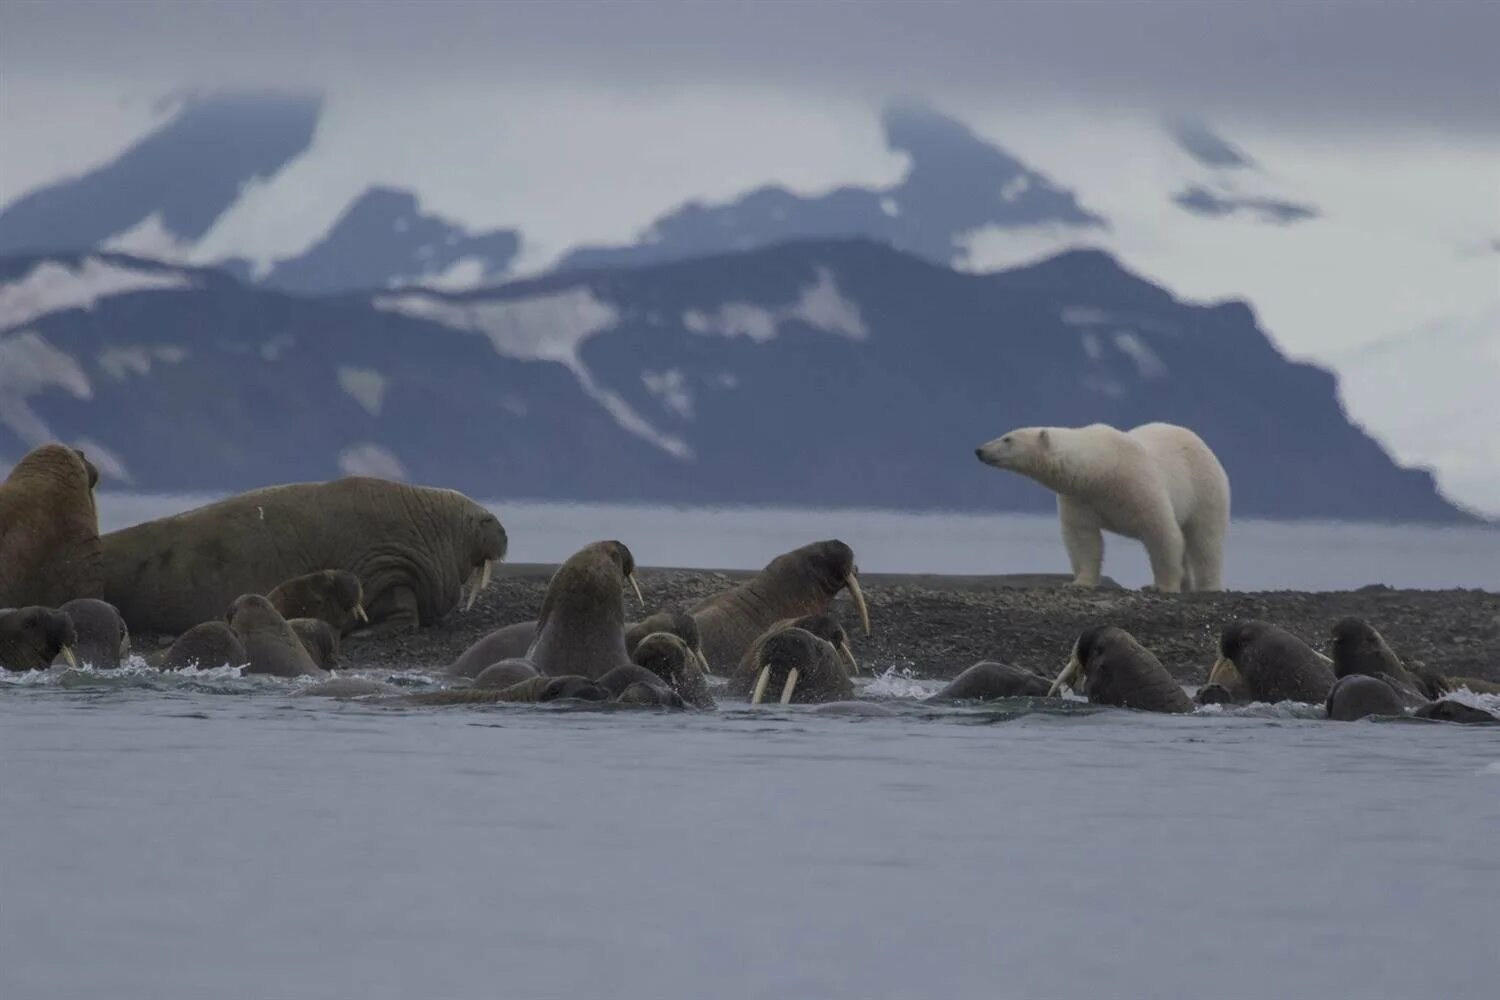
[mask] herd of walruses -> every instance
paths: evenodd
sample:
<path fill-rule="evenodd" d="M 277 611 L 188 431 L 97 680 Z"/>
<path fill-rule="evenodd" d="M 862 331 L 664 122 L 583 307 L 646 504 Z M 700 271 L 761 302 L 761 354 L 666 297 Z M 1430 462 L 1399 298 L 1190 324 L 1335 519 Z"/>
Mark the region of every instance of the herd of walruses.
<path fill-rule="evenodd" d="M 257 675 L 328 678 L 340 664 L 340 640 L 356 631 L 372 636 L 433 624 L 461 605 L 470 608 L 507 550 L 507 534 L 494 514 L 458 492 L 361 477 L 257 490 L 100 537 L 93 493 L 98 473 L 80 450 L 49 443 L 24 456 L 0 487 L 0 666 L 12 671 L 47 670 L 57 665 L 117 668 L 130 653 L 130 631 L 176 637 L 145 659 L 162 670 L 232 666 Z M 815 542 L 778 556 L 753 577 L 684 610 L 663 610 L 631 623 L 625 613 L 627 593 L 641 599 L 631 550 L 614 540 L 588 543 L 551 576 L 538 619 L 506 626 L 477 641 L 446 669 L 453 687 L 415 694 L 360 678 L 334 678 L 308 693 L 364 695 L 428 704 L 575 700 L 698 709 L 714 708 L 709 675 L 725 678 L 719 688 L 756 705 L 771 694 L 782 704 L 843 702 L 854 697 L 858 665 L 832 602 L 847 590 L 867 635 L 871 625 L 852 549 L 839 540 Z M 1494 714 L 1445 696 L 1459 687 L 1494 694 L 1500 686 L 1405 665 L 1370 623 L 1349 617 L 1332 626 L 1330 659 L 1271 622 L 1239 621 L 1225 627 L 1209 682 L 1192 699 L 1152 654 L 1122 629 L 1103 624 L 1079 634 L 1064 669 L 1054 679 L 998 661 L 976 663 L 928 700 L 941 703 L 1058 697 L 1065 686 L 1096 704 L 1156 712 L 1188 712 L 1197 704 L 1297 701 L 1323 704 L 1332 719 L 1406 715 L 1455 722 L 1500 722 Z"/>

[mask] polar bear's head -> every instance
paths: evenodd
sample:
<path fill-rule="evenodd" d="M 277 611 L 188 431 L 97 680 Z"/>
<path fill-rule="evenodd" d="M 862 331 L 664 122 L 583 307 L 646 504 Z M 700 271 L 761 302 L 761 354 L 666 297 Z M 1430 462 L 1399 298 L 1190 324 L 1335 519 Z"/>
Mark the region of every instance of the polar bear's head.
<path fill-rule="evenodd" d="M 1040 427 L 1028 427 L 1013 430 L 988 442 L 976 449 L 976 455 L 983 463 L 997 468 L 1025 473 L 1031 472 L 1046 461 L 1052 445 L 1050 428 Z"/>

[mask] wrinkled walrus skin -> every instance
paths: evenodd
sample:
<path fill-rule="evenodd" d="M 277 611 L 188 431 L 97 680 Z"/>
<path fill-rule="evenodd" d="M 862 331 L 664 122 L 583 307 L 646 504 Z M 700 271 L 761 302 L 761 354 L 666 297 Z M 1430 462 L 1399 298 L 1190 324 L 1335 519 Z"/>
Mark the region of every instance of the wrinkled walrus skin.
<path fill-rule="evenodd" d="M 330 482 L 277 486 L 253 491 L 181 514 L 110 533 L 103 538 L 105 597 L 118 607 L 134 632 L 178 633 L 204 621 L 220 618 L 240 594 L 264 594 L 291 578 L 324 569 L 345 569 L 360 577 L 370 623 L 403 628 L 436 622 L 459 604 L 466 581 L 478 581 L 481 568 L 505 555 L 508 540 L 497 518 L 456 491 L 418 487 L 365 477 L 351 477 Z"/>
<path fill-rule="evenodd" d="M 93 492 L 99 473 L 81 452 L 59 444 L 43 445 L 24 456 L 0 485 L 0 608 L 34 605 L 54 608 L 76 598 L 104 598 L 103 564 Z"/>
<path fill-rule="evenodd" d="M 1163 713 L 1184 713 L 1192 711 L 1192 703 L 1180 686 L 1154 655 L 1125 630 L 1111 626 L 1097 626 L 1085 630 L 1076 641 L 1072 656 L 1053 684 L 1049 694 L 1056 694 L 1064 684 L 1085 695 L 1091 703 Z"/>
<path fill-rule="evenodd" d="M 616 540 L 590 543 L 573 555 L 553 574 L 543 601 L 536 639 L 525 657 L 540 673 L 551 676 L 578 675 L 594 681 L 616 667 L 631 664 L 624 640 L 624 588 L 633 577 L 635 565 L 630 549 Z"/>

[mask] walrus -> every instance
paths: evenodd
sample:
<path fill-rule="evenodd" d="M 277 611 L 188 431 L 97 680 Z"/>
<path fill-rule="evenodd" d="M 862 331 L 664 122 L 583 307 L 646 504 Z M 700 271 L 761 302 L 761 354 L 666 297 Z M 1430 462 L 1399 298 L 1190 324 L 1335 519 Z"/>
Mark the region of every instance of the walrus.
<path fill-rule="evenodd" d="M 644 685 L 670 692 L 676 699 L 699 708 L 712 709 L 715 705 L 697 658 L 682 639 L 670 633 L 655 633 L 646 637 L 638 644 L 631 663 L 615 667 L 599 678 L 598 683 L 610 690 L 618 701 L 629 687 Z M 673 699 L 661 698 L 656 701 L 638 702 L 648 704 L 673 704 Z"/>
<path fill-rule="evenodd" d="M 0 608 L 34 606 L 57 607 L 75 598 L 105 598 L 101 545 L 93 493 L 99 474 L 82 452 L 59 444 L 47 444 L 33 450 L 19 461 L 0 485 Z"/>
<path fill-rule="evenodd" d="M 447 669 L 448 675 L 458 677 L 476 677 L 490 665 L 504 660 L 523 659 L 537 636 L 537 622 L 533 620 L 508 625 L 494 631 L 471 644 Z M 639 642 L 647 636 L 659 632 L 671 633 L 682 639 L 697 656 L 705 673 L 709 669 L 700 648 L 697 624 L 691 615 L 678 612 L 660 612 L 625 626 L 625 642 L 627 653 L 632 654 Z"/>
<path fill-rule="evenodd" d="M 1341 677 L 1333 684 L 1325 704 L 1325 716 L 1336 721 L 1353 721 L 1370 716 L 1404 716 L 1406 712 L 1406 699 L 1387 674 L 1350 673 Z"/>
<path fill-rule="evenodd" d="M 752 642 L 729 675 L 731 690 L 741 694 L 749 694 L 763 668 L 760 655 L 760 647 L 766 639 L 788 628 L 800 628 L 831 644 L 851 675 L 858 673 L 858 665 L 850 647 L 847 633 L 834 615 L 827 613 L 819 613 L 775 622 Z"/>
<path fill-rule="evenodd" d="M 1449 699 L 1444 699 L 1429 703 L 1415 710 L 1412 716 L 1437 721 L 1452 722 L 1466 724 L 1480 724 L 1489 725 L 1500 724 L 1500 716 L 1486 710 Z"/>
<path fill-rule="evenodd" d="M 249 657 L 244 644 L 237 633 L 225 621 L 209 621 L 192 627 L 176 639 L 159 663 L 159 668 L 166 671 L 186 669 L 212 669 L 225 666 L 238 667 L 248 664 Z"/>
<path fill-rule="evenodd" d="M 78 640 L 74 624 L 68 615 L 56 609 L 29 605 L 18 609 L 0 609 L 0 668 L 15 672 L 48 669 L 59 656 L 70 667 L 78 666 L 74 648 Z"/>
<path fill-rule="evenodd" d="M 348 634 L 361 624 L 369 621 L 363 606 L 363 589 L 358 575 L 345 570 L 320 570 L 287 580 L 272 589 L 266 596 L 279 613 L 289 621 L 304 618 L 319 619 L 329 624 L 341 636 Z"/>
<path fill-rule="evenodd" d="M 525 657 L 540 673 L 552 676 L 576 675 L 595 680 L 617 667 L 631 664 L 625 645 L 623 587 L 628 583 L 634 585 L 634 559 L 629 549 L 620 541 L 598 541 L 584 547 L 562 564 L 550 579 L 541 610 L 536 638 Z"/>
<path fill-rule="evenodd" d="M 488 688 L 502 689 L 540 675 L 535 667 L 526 660 L 519 658 L 509 658 L 492 664 L 484 669 L 474 680 L 472 686 L 476 689 Z"/>
<path fill-rule="evenodd" d="M 1439 693 L 1448 693 L 1462 688 L 1466 688 L 1475 694 L 1500 694 L 1500 684 L 1491 681 L 1470 677 L 1445 677 L 1443 680 L 1444 686 Z M 1429 694 L 1429 697 L 1438 698 L 1438 694 Z"/>
<path fill-rule="evenodd" d="M 628 705 L 664 707 L 682 709 L 688 707 L 683 698 L 670 688 L 638 680 L 626 687 L 614 700 L 617 704 Z"/>
<path fill-rule="evenodd" d="M 1336 678 L 1359 674 L 1375 676 L 1383 674 L 1413 697 L 1436 698 L 1450 690 L 1446 679 L 1418 664 L 1406 665 L 1372 625 L 1356 617 L 1346 617 L 1335 623 L 1331 630 L 1332 669 Z"/>
<path fill-rule="evenodd" d="M 773 682 L 780 688 L 779 704 L 799 703 L 822 703 L 847 700 L 853 696 L 853 686 L 834 646 L 827 641 L 799 627 L 786 627 L 768 636 L 758 645 L 753 686 L 749 691 L 751 705 L 759 705 Z M 731 690 L 739 694 L 746 693 L 737 675 L 730 682 Z"/>
<path fill-rule="evenodd" d="M 326 670 L 339 668 L 340 664 L 340 639 L 339 632 L 325 620 L 314 617 L 287 618 L 287 623 L 299 640 L 310 657 L 317 666 Z"/>
<path fill-rule="evenodd" d="M 930 703 L 940 703 L 960 701 L 985 701 L 1016 697 L 1047 697 L 1052 689 L 1050 680 L 1030 670 L 1009 664 L 992 661 L 982 661 L 966 669 L 943 688 L 925 700 Z"/>
<path fill-rule="evenodd" d="M 1115 626 L 1096 626 L 1083 631 L 1076 641 L 1070 659 L 1048 690 L 1049 696 L 1057 694 L 1065 685 L 1086 696 L 1090 703 L 1165 713 L 1183 713 L 1192 711 L 1192 704 L 1181 687 L 1155 656 L 1126 631 Z"/>
<path fill-rule="evenodd" d="M 1293 701 L 1324 705 L 1335 680 L 1331 661 L 1288 632 L 1270 623 L 1257 620 L 1242 620 L 1225 627 L 1220 638 L 1220 656 L 1210 673 L 1209 684 L 1222 684 L 1231 690 L 1241 682 L 1252 700 L 1267 702 Z"/>
<path fill-rule="evenodd" d="M 487 585 L 491 565 L 506 554 L 507 537 L 496 517 L 457 491 L 412 486 L 368 477 L 350 477 L 329 482 L 276 486 L 252 491 L 187 512 L 110 533 L 103 538 L 104 596 L 118 607 L 134 632 L 177 633 L 216 617 L 241 594 L 264 594 L 293 577 L 325 569 L 345 569 L 360 578 L 369 622 L 384 631 L 433 624 L 462 603 L 470 604 Z"/>
<path fill-rule="evenodd" d="M 226 617 L 230 626 L 243 643 L 249 662 L 243 671 L 247 674 L 264 674 L 281 677 L 322 676 L 327 675 L 313 660 L 294 631 L 263 595 L 246 593 L 234 601 Z"/>
<path fill-rule="evenodd" d="M 828 611 L 835 596 L 847 587 L 867 636 L 870 631 L 868 610 L 859 582 L 852 549 L 840 540 L 828 540 L 809 544 L 776 557 L 751 580 L 709 597 L 690 610 L 699 627 L 701 648 L 712 671 L 723 674 L 733 670 L 757 637 L 781 620 Z"/>
<path fill-rule="evenodd" d="M 78 638 L 74 651 L 77 661 L 97 669 L 117 669 L 130 652 L 130 640 L 128 628 L 116 608 L 107 602 L 92 598 L 80 598 L 65 603 L 58 608 L 72 620 Z"/>

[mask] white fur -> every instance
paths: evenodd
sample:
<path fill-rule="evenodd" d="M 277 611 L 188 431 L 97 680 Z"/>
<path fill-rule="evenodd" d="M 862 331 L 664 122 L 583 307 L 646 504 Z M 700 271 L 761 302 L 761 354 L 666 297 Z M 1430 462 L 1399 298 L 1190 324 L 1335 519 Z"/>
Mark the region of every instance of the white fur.
<path fill-rule="evenodd" d="M 987 464 L 1026 475 L 1057 492 L 1060 524 L 1077 585 L 1097 586 L 1102 572 L 1104 530 L 1142 541 L 1150 558 L 1156 590 L 1221 590 L 1223 547 L 1231 508 L 1228 477 L 1210 448 L 1192 430 L 1166 423 L 1149 423 L 1125 432 L 1101 423 L 1080 428 L 1038 427 L 1016 429 L 977 448 L 978 457 Z"/>

